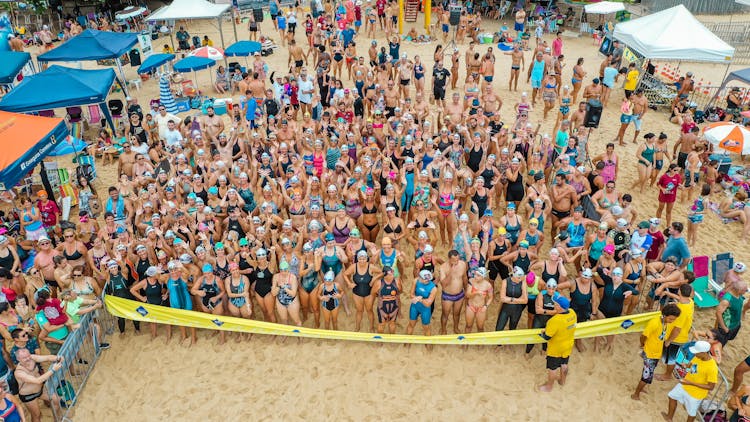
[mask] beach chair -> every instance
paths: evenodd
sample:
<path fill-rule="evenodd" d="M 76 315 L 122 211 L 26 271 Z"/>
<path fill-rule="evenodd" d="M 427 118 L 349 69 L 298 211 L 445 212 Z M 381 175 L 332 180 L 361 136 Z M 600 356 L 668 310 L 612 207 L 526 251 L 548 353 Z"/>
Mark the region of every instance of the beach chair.
<path fill-rule="evenodd" d="M 66 107 L 66 111 L 67 113 L 66 117 L 67 119 L 71 124 L 81 122 L 83 118 L 82 115 L 82 111 L 81 107 L 75 106 L 71 107 Z"/>
<path fill-rule="evenodd" d="M 183 80 L 181 83 L 182 92 L 182 96 L 189 97 L 194 97 L 198 95 L 199 95 L 199 90 L 198 90 L 196 85 L 195 84 L 192 80 Z"/>
<path fill-rule="evenodd" d="M 93 105 L 89 105 L 88 108 L 88 115 L 89 113 L 88 121 L 89 125 L 95 124 L 94 125 L 98 124 L 101 125 L 102 118 L 101 116 L 101 112 L 99 106 L 100 105 L 95 104 Z"/>
<path fill-rule="evenodd" d="M 713 293 L 713 289 L 709 287 L 709 256 L 694 256 L 688 267 L 695 275 L 695 279 L 692 284 L 691 284 L 694 290 L 694 299 L 695 303 L 698 308 L 709 308 L 717 306 L 719 302 Z"/>
<path fill-rule="evenodd" d="M 712 276 L 708 283 L 709 288 L 713 290 L 713 294 L 718 295 L 724 288 L 724 279 L 727 272 L 733 268 L 734 262 L 733 254 L 730 252 L 719 254 L 717 254 L 712 261 L 711 268 Z"/>
<path fill-rule="evenodd" d="M 107 105 L 113 120 L 119 123 L 123 122 L 123 114 L 124 106 L 123 102 L 119 99 L 113 99 L 108 101 Z"/>

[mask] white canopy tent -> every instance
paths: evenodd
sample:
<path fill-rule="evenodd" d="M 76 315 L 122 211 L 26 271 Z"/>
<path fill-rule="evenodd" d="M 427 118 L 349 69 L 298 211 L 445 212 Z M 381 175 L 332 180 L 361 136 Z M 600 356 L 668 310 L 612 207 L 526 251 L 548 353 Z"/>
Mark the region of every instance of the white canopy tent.
<path fill-rule="evenodd" d="M 609 14 L 614 13 L 625 10 L 625 7 L 623 3 L 606 1 L 595 3 L 585 5 L 584 10 L 587 14 Z"/>
<path fill-rule="evenodd" d="M 730 63 L 736 50 L 701 24 L 682 4 L 660 12 L 633 20 L 617 24 L 613 33 L 614 38 L 622 42 L 648 59 L 672 60 L 677 61 L 681 60 L 697 62 Z"/>
<path fill-rule="evenodd" d="M 217 19 L 219 33 L 221 38 L 222 48 L 226 47 L 224 41 L 222 26 L 222 16 L 231 8 L 231 4 L 217 4 L 204 0 L 174 0 L 170 5 L 162 7 L 147 17 L 147 20 L 151 22 L 160 21 L 174 21 L 182 19 Z M 236 25 L 233 18 L 235 41 L 237 41 L 237 32 Z"/>

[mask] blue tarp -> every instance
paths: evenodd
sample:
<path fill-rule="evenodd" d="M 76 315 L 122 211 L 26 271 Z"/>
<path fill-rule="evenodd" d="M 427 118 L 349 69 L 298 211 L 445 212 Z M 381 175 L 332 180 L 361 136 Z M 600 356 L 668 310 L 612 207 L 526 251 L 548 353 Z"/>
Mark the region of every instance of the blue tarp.
<path fill-rule="evenodd" d="M 237 56 L 249 56 L 256 52 L 261 52 L 261 43 L 254 41 L 249 41 L 243 40 L 235 43 L 226 48 L 224 52 L 226 57 Z"/>
<path fill-rule="evenodd" d="M 91 60 L 114 59 L 119 57 L 128 52 L 137 42 L 137 34 L 128 32 L 116 32 L 102 31 L 87 29 L 80 34 L 72 38 L 53 49 L 37 57 L 38 62 L 59 61 L 78 61 Z"/>
<path fill-rule="evenodd" d="M 173 67 L 175 71 L 183 73 L 193 71 L 201 70 L 209 68 L 215 65 L 215 61 L 211 59 L 193 56 L 189 56 L 175 63 Z"/>
<path fill-rule="evenodd" d="M 63 141 L 58 141 L 57 145 L 53 151 L 48 154 L 50 156 L 62 156 L 77 153 L 86 153 L 87 144 L 83 140 L 69 136 Z"/>
<path fill-rule="evenodd" d="M 30 53 L 24 52 L 7 51 L 5 52 L 0 52 L 0 84 L 9 84 L 13 83 L 16 77 L 24 66 L 30 61 L 31 57 Z"/>
<path fill-rule="evenodd" d="M 172 54 L 153 54 L 145 59 L 137 71 L 140 74 L 148 73 L 153 70 L 174 59 L 176 55 Z"/>
<path fill-rule="evenodd" d="M 102 111 L 110 124 L 114 128 L 108 109 L 105 103 L 108 94 L 115 80 L 115 73 L 113 69 L 89 70 L 75 69 L 57 65 L 53 65 L 43 72 L 26 77 L 22 82 L 0 100 L 0 110 L 22 113 L 34 112 L 57 108 L 95 104 L 100 104 Z"/>

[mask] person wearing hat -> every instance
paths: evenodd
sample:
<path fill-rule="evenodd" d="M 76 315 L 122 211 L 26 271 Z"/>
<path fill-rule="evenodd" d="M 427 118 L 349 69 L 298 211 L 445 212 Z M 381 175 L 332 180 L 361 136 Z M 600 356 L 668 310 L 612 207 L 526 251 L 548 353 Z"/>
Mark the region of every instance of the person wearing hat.
<path fill-rule="evenodd" d="M 600 297 L 596 284 L 593 281 L 593 271 L 589 268 L 584 268 L 572 282 L 561 283 L 561 287 L 569 289 L 571 308 L 576 314 L 576 319 L 578 323 L 589 321 L 599 307 Z M 576 349 L 580 352 L 584 352 L 586 348 L 582 340 L 578 338 L 575 342 Z"/>
<path fill-rule="evenodd" d="M 130 291 L 131 295 L 139 301 L 153 305 L 160 305 L 164 304 L 168 293 L 166 288 L 160 279 L 160 272 L 159 268 L 155 266 L 150 266 L 146 272 L 146 277 L 131 286 Z M 151 339 L 157 338 L 157 323 L 150 323 Z"/>
<path fill-rule="evenodd" d="M 598 267 L 594 276 L 599 279 L 604 286 L 597 312 L 599 318 L 609 318 L 618 317 L 622 315 L 625 300 L 632 295 L 637 295 L 640 293 L 633 285 L 626 282 L 623 277 L 624 272 L 621 267 L 616 267 L 610 271 L 606 268 Z M 606 343 L 605 350 L 612 351 L 614 340 L 614 335 L 610 335 L 606 337 Z"/>
<path fill-rule="evenodd" d="M 679 307 L 674 304 L 667 304 L 661 311 L 660 315 L 655 316 L 649 320 L 640 336 L 641 356 L 643 360 L 643 367 L 641 377 L 635 391 L 630 397 L 634 400 L 640 400 L 640 394 L 646 386 L 652 383 L 656 370 L 664 348 L 666 332 L 669 332 L 669 325 L 673 323 L 681 314 Z"/>
<path fill-rule="evenodd" d="M 653 243 L 653 238 L 649 232 L 650 225 L 649 221 L 643 220 L 638 223 L 637 228 L 631 235 L 630 242 L 630 250 L 632 255 L 634 251 L 639 250 L 645 260 L 645 256 L 650 249 Z"/>
<path fill-rule="evenodd" d="M 279 316 L 279 323 L 283 324 L 287 324 L 290 318 L 296 326 L 301 326 L 302 322 L 300 316 L 300 301 L 298 297 L 299 281 L 297 277 L 290 271 L 290 264 L 286 261 L 279 261 L 279 272 L 273 276 L 272 283 L 271 296 L 276 298 L 275 304 L 276 310 Z M 320 292 L 313 294 L 320 300 Z M 321 284 L 318 289 L 323 285 Z"/>
<path fill-rule="evenodd" d="M 527 272 L 527 293 L 529 297 L 529 302 L 527 305 L 527 312 L 530 320 L 527 328 L 544 328 L 550 318 L 558 312 L 554 303 L 554 299 L 560 296 L 557 280 L 552 277 L 536 277 L 534 271 Z M 529 359 L 535 344 L 527 344 L 525 350 L 525 358 Z M 550 255 L 558 254 L 554 247 Z M 543 344 L 541 349 L 546 350 L 548 345 Z"/>
<path fill-rule="evenodd" d="M 474 322 L 476 322 L 477 330 L 480 333 L 484 331 L 484 324 L 487 318 L 487 311 L 493 299 L 493 284 L 487 279 L 488 273 L 486 267 L 480 267 L 475 269 L 469 282 L 469 286 L 466 291 L 466 327 L 463 333 L 471 333 L 473 328 Z"/>
<path fill-rule="evenodd" d="M 515 330 L 521 318 L 522 313 L 528 302 L 528 288 L 526 282 L 526 275 L 523 269 L 519 267 L 515 267 L 511 275 L 501 280 L 500 295 L 501 309 L 496 324 L 495 331 L 503 331 L 509 322 L 509 330 Z"/>
<path fill-rule="evenodd" d="M 372 287 L 374 283 L 381 275 L 380 270 L 371 266 L 369 259 L 369 254 L 367 249 L 359 249 L 356 253 L 355 261 L 344 272 L 343 277 L 347 285 L 352 291 L 356 310 L 355 317 L 355 331 L 360 332 L 363 313 L 367 313 L 367 319 L 370 324 L 370 331 L 375 332 L 375 325 L 373 311 L 374 296 L 372 294 Z"/>
<path fill-rule="evenodd" d="M 432 306 L 436 297 L 438 289 L 433 280 L 432 273 L 428 270 L 422 269 L 415 281 L 410 294 L 409 322 L 406 331 L 406 335 L 412 335 L 418 318 L 420 319 L 423 329 L 423 333 L 426 337 L 431 335 L 430 325 L 432 316 Z"/>
<path fill-rule="evenodd" d="M 320 307 L 324 320 L 324 326 L 326 330 L 331 329 L 338 330 L 338 317 L 340 300 L 343 296 L 343 291 L 339 283 L 335 281 L 335 276 L 333 272 L 329 270 L 324 275 L 323 280 L 313 292 L 318 301 L 320 301 Z"/>
<path fill-rule="evenodd" d="M 120 265 L 116 260 L 110 260 L 106 263 L 106 271 L 104 274 L 105 287 L 104 288 L 105 294 L 125 299 L 133 300 L 134 298 L 129 289 L 129 283 L 122 273 Z M 121 337 L 125 334 L 125 319 L 117 316 L 117 323 L 119 332 Z M 136 333 L 140 335 L 140 321 L 132 320 L 133 325 Z"/>
<path fill-rule="evenodd" d="M 666 421 L 672 421 L 678 404 L 683 404 L 688 415 L 688 422 L 694 421 L 700 408 L 701 403 L 715 387 L 718 381 L 719 366 L 710 354 L 711 344 L 706 341 L 700 340 L 689 347 L 688 352 L 694 356 L 687 365 L 690 369 L 687 373 L 668 394 L 668 412 L 660 412 Z"/>
<path fill-rule="evenodd" d="M 551 392 L 556 380 L 562 387 L 565 383 L 568 371 L 568 367 L 569 357 L 573 349 L 577 317 L 575 311 L 570 309 L 570 301 L 565 296 L 557 295 L 552 301 L 554 307 L 553 311 L 540 335 L 546 341 L 546 359 L 547 379 L 546 383 L 538 386 L 539 391 L 546 392 Z"/>

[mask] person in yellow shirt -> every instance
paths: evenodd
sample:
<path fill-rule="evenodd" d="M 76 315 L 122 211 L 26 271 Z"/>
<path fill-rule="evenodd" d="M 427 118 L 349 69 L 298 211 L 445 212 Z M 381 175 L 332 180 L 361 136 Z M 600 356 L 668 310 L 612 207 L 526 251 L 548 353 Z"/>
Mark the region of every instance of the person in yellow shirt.
<path fill-rule="evenodd" d="M 634 400 L 640 400 L 640 394 L 646 386 L 652 383 L 656 367 L 662 355 L 665 340 L 670 334 L 669 332 L 673 323 L 681 314 L 680 308 L 674 304 L 667 304 L 661 311 L 661 315 L 656 316 L 648 322 L 640 338 L 640 342 L 642 349 L 641 355 L 643 359 L 643 366 L 641 378 L 637 386 L 635 392 L 630 396 Z"/>
<path fill-rule="evenodd" d="M 664 419 L 669 422 L 673 420 L 678 402 L 684 405 L 688 415 L 687 422 L 692 422 L 694 421 L 701 402 L 716 385 L 718 378 L 718 366 L 715 360 L 711 356 L 709 352 L 711 348 L 710 342 L 702 341 L 698 341 L 687 349 L 694 355 L 694 357 L 687 366 L 687 373 L 684 378 L 679 380 L 679 382 L 668 394 L 668 411 L 661 413 Z"/>
<path fill-rule="evenodd" d="M 688 280 L 686 284 L 682 284 L 678 290 L 678 294 L 674 294 L 668 290 L 663 291 L 667 296 L 677 300 L 677 305 L 681 311 L 680 316 L 670 326 L 671 332 L 664 341 L 664 351 L 662 359 L 666 366 L 664 374 L 657 375 L 656 379 L 660 381 L 665 381 L 671 379 L 679 349 L 691 339 L 689 335 L 692 325 L 695 305 L 692 299 L 694 291 Z"/>
<path fill-rule="evenodd" d="M 545 392 L 550 392 L 556 380 L 560 385 L 564 385 L 568 370 L 568 361 L 574 345 L 574 339 L 577 317 L 575 312 L 570 309 L 570 301 L 566 297 L 559 295 L 553 299 L 556 313 L 548 320 L 545 328 L 539 335 L 547 341 L 547 349 L 546 366 L 548 374 L 548 378 L 546 383 L 539 386 L 539 390 Z"/>
<path fill-rule="evenodd" d="M 174 54 L 174 50 L 167 44 L 166 43 L 163 47 L 162 52 L 165 54 Z"/>
<path fill-rule="evenodd" d="M 629 63 L 628 69 L 624 86 L 625 97 L 629 99 L 635 90 L 638 83 L 640 72 L 636 67 L 636 63 Z"/>
<path fill-rule="evenodd" d="M 205 35 L 201 43 L 202 46 L 212 46 L 214 45 L 212 39 L 211 41 L 207 35 Z"/>

